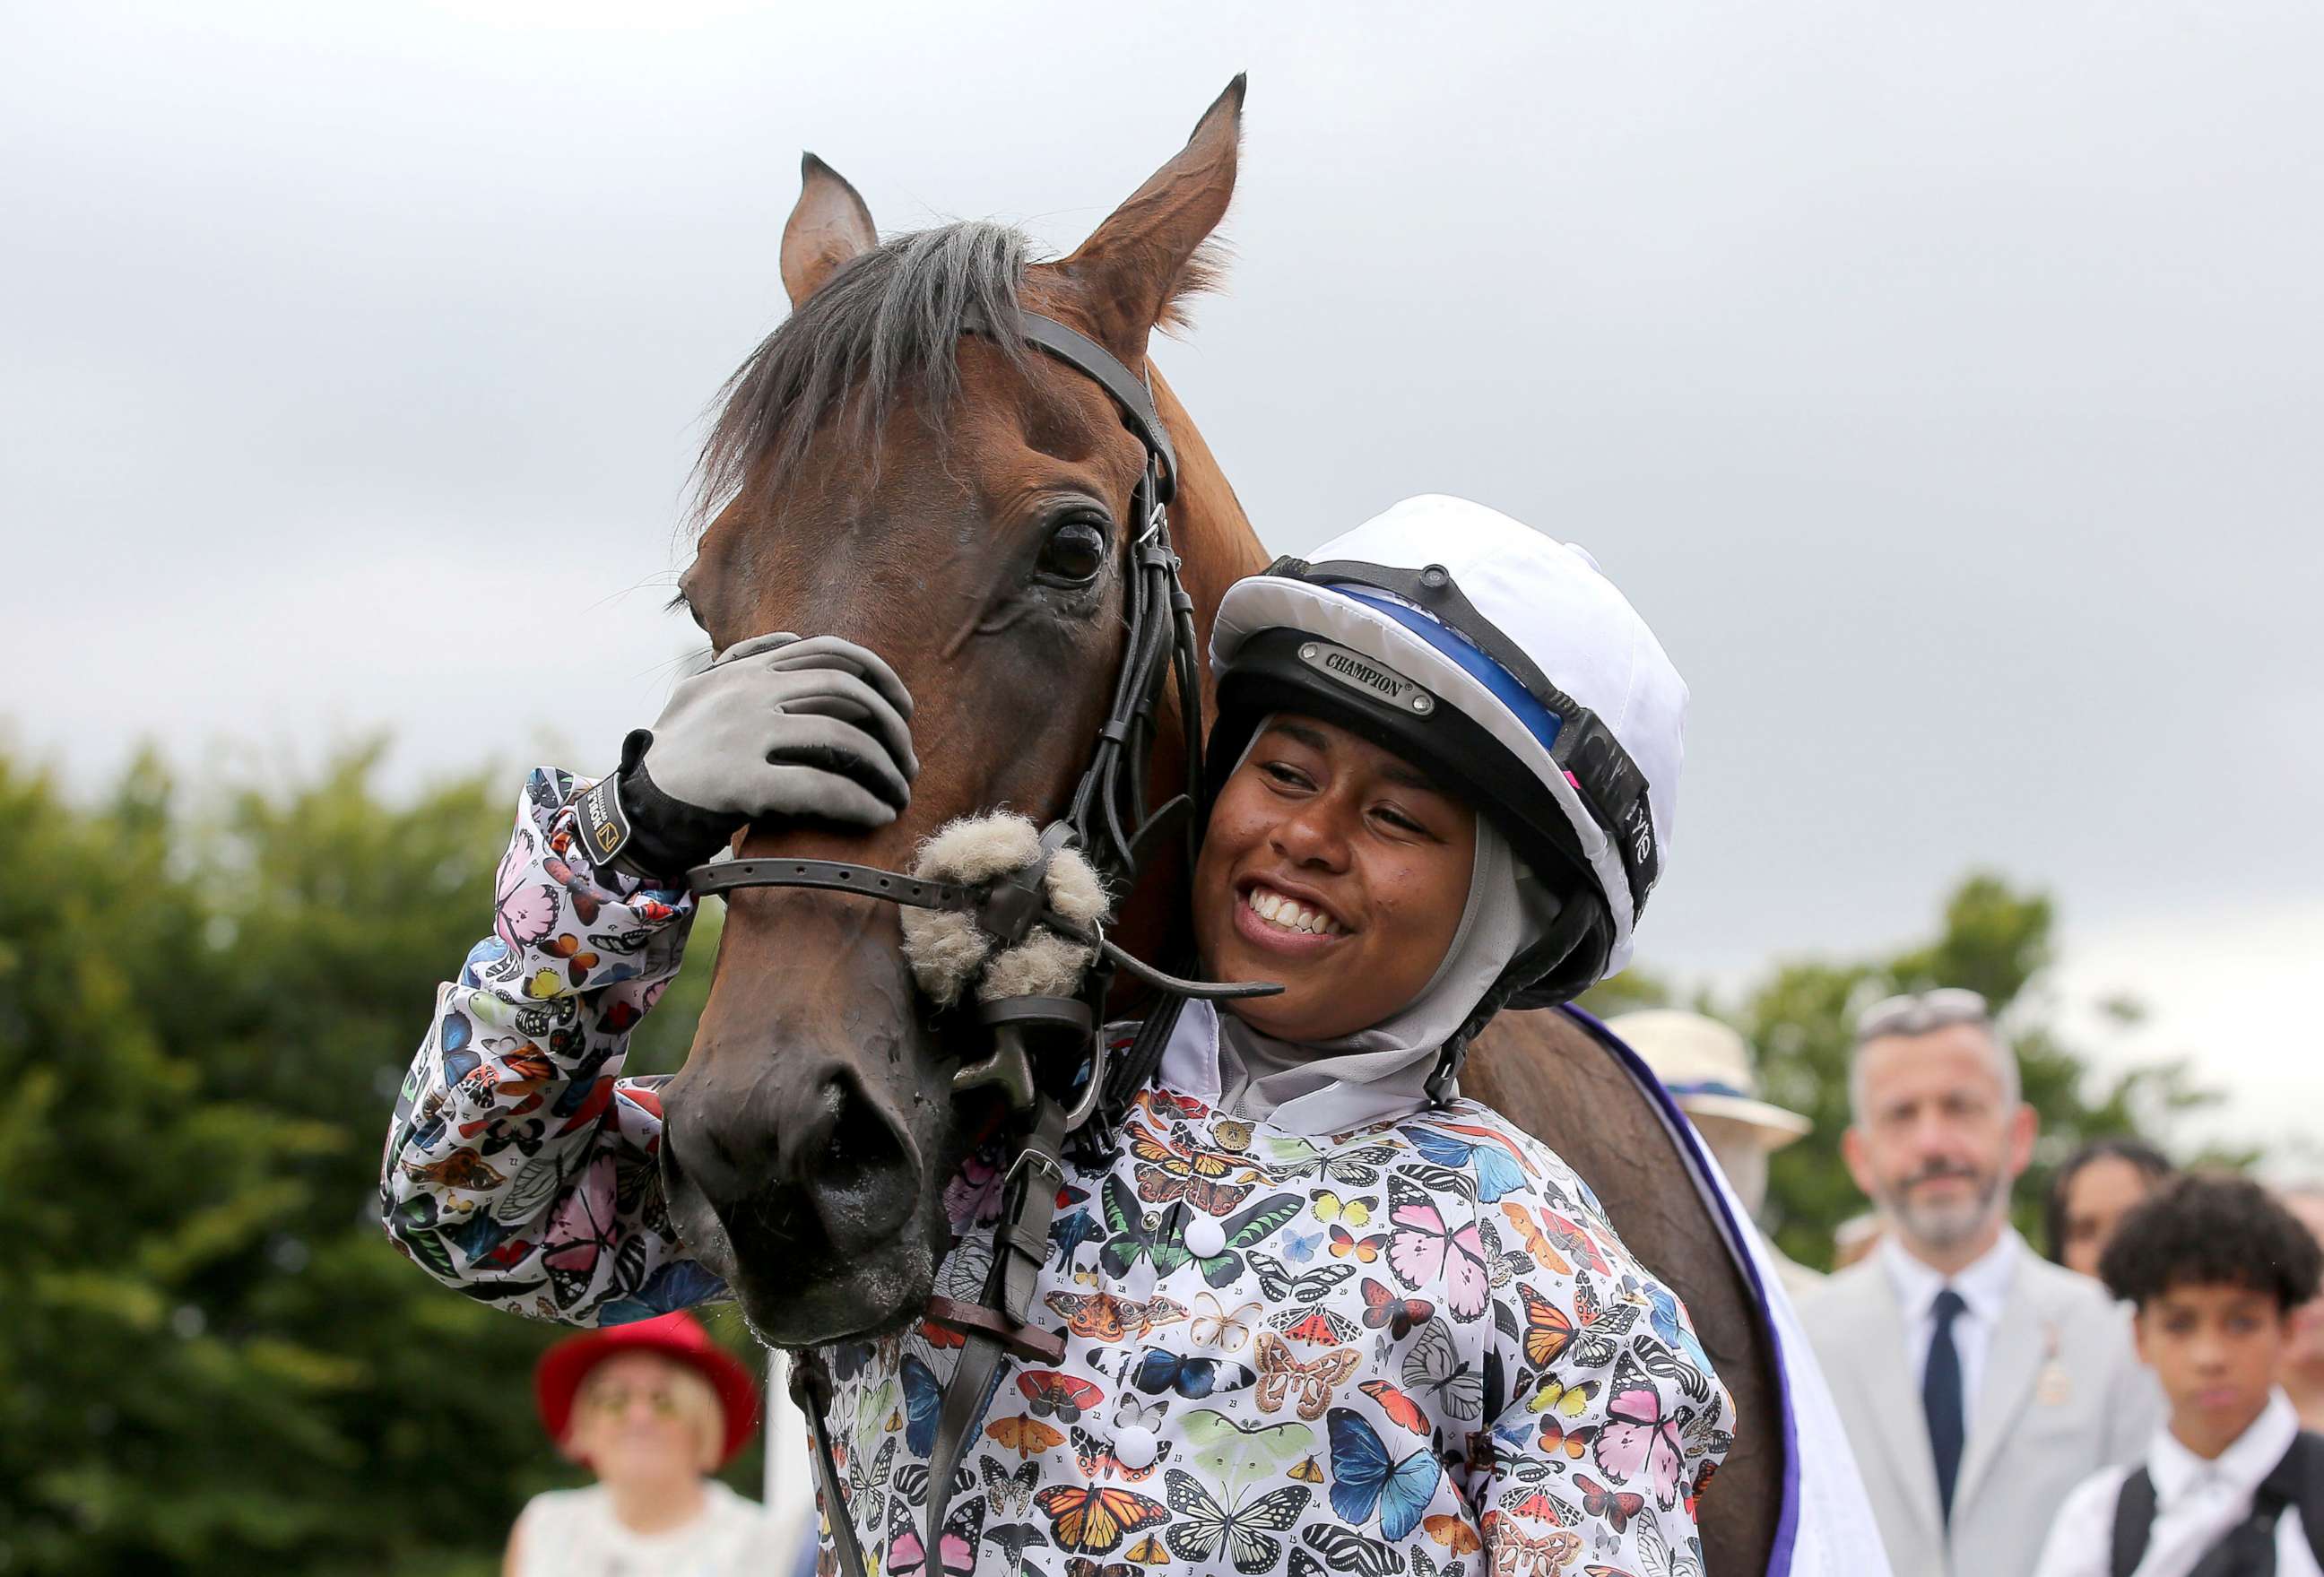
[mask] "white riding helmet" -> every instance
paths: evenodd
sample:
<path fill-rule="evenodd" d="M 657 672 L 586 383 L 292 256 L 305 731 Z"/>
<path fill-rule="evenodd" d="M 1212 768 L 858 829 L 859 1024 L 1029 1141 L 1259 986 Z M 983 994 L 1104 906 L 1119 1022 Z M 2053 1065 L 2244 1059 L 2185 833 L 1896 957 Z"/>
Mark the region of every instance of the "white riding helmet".
<path fill-rule="evenodd" d="M 1510 966 L 1499 997 L 1520 1007 L 1562 1002 L 1628 964 L 1637 918 L 1671 850 L 1688 689 L 1645 622 L 1581 549 L 1561 545 L 1491 508 L 1434 493 L 1407 499 L 1303 559 L 1286 558 L 1230 588 L 1217 613 L 1211 647 L 1218 709 L 1207 752 L 1213 788 L 1233 768 L 1262 718 L 1284 709 L 1321 715 L 1421 766 L 1473 799 L 1541 880 L 1567 900 L 1549 936 Z"/>

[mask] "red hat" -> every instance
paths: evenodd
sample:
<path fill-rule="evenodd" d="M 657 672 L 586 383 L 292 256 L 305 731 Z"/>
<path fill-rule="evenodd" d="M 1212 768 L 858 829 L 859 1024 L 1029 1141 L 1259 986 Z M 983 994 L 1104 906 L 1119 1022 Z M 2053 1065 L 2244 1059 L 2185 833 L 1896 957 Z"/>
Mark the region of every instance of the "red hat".
<path fill-rule="evenodd" d="M 724 1434 L 719 1463 L 729 1462 L 752 1436 L 757 1416 L 757 1385 L 750 1370 L 714 1342 L 693 1316 L 682 1311 L 648 1320 L 590 1331 L 558 1342 L 544 1354 L 535 1369 L 534 1388 L 540 1416 L 553 1440 L 562 1443 L 567 1437 L 576 1394 L 588 1374 L 601 1362 L 626 1351 L 651 1351 L 695 1369 L 714 1387 L 723 1409 Z"/>

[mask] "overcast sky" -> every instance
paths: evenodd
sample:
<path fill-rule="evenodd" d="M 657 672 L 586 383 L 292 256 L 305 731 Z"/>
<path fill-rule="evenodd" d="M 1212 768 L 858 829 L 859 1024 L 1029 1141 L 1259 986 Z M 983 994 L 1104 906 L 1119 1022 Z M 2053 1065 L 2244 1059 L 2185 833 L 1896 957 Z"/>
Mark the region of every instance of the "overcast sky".
<path fill-rule="evenodd" d="M 2241 1131 L 2282 1132 L 2289 1092 L 2324 1108 L 2324 13 L 2310 2 L 2160 5 L 284 5 L 79 4 L 0 11 L 0 728 L 89 784 L 149 738 L 196 766 L 233 741 L 317 759 L 331 740 L 391 729 L 399 784 L 497 760 L 605 766 L 625 729 L 651 720 L 692 627 L 664 613 L 696 420 L 718 381 L 782 313 L 776 247 L 806 147 L 853 180 L 886 230 L 963 216 L 1009 219 L 1062 253 L 1171 152 L 1234 71 L 1251 72 L 1231 286 L 1160 358 L 1272 549 L 1300 550 L 1414 491 L 1464 493 L 1591 549 L 1657 630 L 1694 690 L 1677 854 L 1643 931 L 1642 961 L 1685 979 L 1732 980 L 1775 954 L 1856 951 L 1923 934 L 1945 888 L 1972 864 L 2054 890 L 2065 911 L 2070 997 L 2129 988 L 2163 1010 L 2143 1047 L 2191 1051 L 2237 1090 Z"/>

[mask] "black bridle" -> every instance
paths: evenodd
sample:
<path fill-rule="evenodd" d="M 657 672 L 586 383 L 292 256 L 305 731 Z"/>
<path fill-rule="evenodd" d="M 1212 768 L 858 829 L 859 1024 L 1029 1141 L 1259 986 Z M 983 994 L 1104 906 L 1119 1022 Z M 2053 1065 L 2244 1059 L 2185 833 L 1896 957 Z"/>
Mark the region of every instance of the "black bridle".
<path fill-rule="evenodd" d="M 1200 673 L 1193 608 L 1168 533 L 1167 507 L 1176 493 L 1177 459 L 1147 383 L 1094 341 L 1052 318 L 1019 312 L 1025 342 L 1093 379 L 1111 395 L 1147 456 L 1130 505 L 1126 596 L 1127 641 L 1110 708 L 1063 818 L 1045 830 L 1033 864 L 986 883 L 931 881 L 859 863 L 811 859 L 741 858 L 698 865 L 687 874 L 690 890 L 703 897 L 752 887 L 792 887 L 852 893 L 905 906 L 964 913 L 1001 949 L 1017 945 L 1038 925 L 1100 951 L 1076 998 L 1013 997 L 977 1003 L 976 1013 L 995 1041 L 991 1055 L 954 1071 L 953 1093 L 997 1088 L 1025 1125 L 1007 1169 L 1004 1204 L 982 1304 L 936 1297 L 928 1312 L 964 1335 L 960 1361 L 944 1397 L 932 1457 L 924 1539 L 936 1551 L 955 1469 L 1003 1352 L 1055 1363 L 1063 1360 L 1063 1339 L 1027 1323 L 1035 1284 L 1047 1255 L 1066 1139 L 1078 1131 L 1087 1147 L 1105 1148 L 1137 1091 L 1153 1073 L 1185 1000 L 1266 996 L 1283 988 L 1267 983 L 1217 984 L 1180 978 L 1138 959 L 1101 934 L 1074 926 L 1049 909 L 1044 898 L 1049 861 L 1068 841 L 1079 847 L 1119 905 L 1128 899 L 1160 835 L 1178 822 L 1189 874 L 1198 853 L 1204 798 Z M 811 1351 L 794 1355 L 791 1392 L 812 1425 L 823 1494 L 842 1577 L 865 1577 L 825 1425 L 831 1379 Z M 1117 1066 L 1108 1068 L 1100 1024 L 1117 966 L 1161 992 Z M 1183 792 L 1149 807 L 1147 783 L 1165 681 L 1175 682 L 1186 755 Z M 1025 1041 L 1033 1035 L 1080 1042 L 1065 1103 L 1046 1093 Z M 965 331 L 993 335 L 993 326 L 972 317 Z"/>

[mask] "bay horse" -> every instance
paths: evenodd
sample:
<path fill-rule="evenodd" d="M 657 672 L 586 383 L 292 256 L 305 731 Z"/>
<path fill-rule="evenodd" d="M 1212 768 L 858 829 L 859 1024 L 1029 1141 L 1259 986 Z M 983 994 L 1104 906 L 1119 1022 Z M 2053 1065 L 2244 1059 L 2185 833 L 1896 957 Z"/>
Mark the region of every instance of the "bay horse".
<path fill-rule="evenodd" d="M 1044 822 L 1060 815 L 1104 716 L 1122 654 L 1130 507 L 1148 460 L 1111 398 L 1090 377 L 1035 353 L 1010 327 L 1020 309 L 1070 325 L 1148 379 L 1177 455 L 1169 525 L 1202 647 L 1226 587 L 1270 561 L 1198 430 L 1146 355 L 1151 332 L 1183 322 L 1185 300 L 1216 277 L 1208 239 L 1227 208 L 1236 173 L 1244 85 L 1239 78 L 1203 117 L 1187 143 L 1065 259 L 1029 263 L 1020 235 L 991 223 L 959 222 L 881 243 L 860 195 L 812 154 L 782 239 L 779 269 L 794 312 L 735 373 L 704 452 L 706 498 L 720 502 L 679 584 L 681 603 L 720 649 L 768 630 L 839 634 L 879 650 L 910 687 L 919 773 L 907 814 L 877 833 L 798 825 L 746 834 L 738 854 L 909 868 L 916 844 L 949 819 L 1009 806 Z M 683 1240 L 730 1286 L 754 1331 L 769 1344 L 799 1348 L 899 1329 L 922 1314 L 947 1239 L 942 1192 L 972 1148 L 977 1114 L 950 1099 L 949 1075 L 973 1033 L 927 1007 L 902 957 L 897 910 L 846 893 L 759 887 L 733 890 L 709 993 L 685 1068 L 666 1087 L 665 1198 Z M 1594 1186 L 1621 1237 L 1687 1304 L 1742 1421 L 1731 1452 L 1701 1512 L 1710 1571 L 1762 1571 L 1773 1540 L 1784 1459 L 1771 1343 L 1757 1303 L 1652 1102 L 1577 1018 L 1554 1010 L 1502 1015 L 1477 1042 L 1464 1088 L 1549 1144 Z M 1185 871 L 1178 861 L 1145 879 L 1113 935 L 1143 958 L 1183 954 Z M 1165 795 L 1192 743 L 1164 718 L 1151 766 Z"/>

